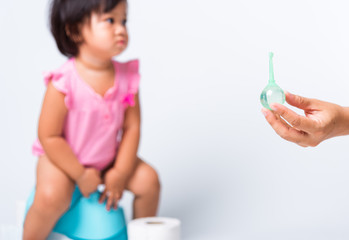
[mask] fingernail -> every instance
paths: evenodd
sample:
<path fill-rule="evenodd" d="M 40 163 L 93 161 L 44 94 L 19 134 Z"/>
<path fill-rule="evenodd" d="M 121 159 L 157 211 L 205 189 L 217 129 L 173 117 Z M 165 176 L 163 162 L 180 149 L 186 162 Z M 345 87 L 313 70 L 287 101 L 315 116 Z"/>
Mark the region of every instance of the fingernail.
<path fill-rule="evenodd" d="M 271 109 L 275 111 L 276 110 L 278 110 L 278 108 L 276 104 L 272 104 L 270 105 Z"/>
<path fill-rule="evenodd" d="M 284 95 L 288 97 L 287 98 L 293 97 L 296 95 L 288 91 L 283 92 L 286 94 Z"/>

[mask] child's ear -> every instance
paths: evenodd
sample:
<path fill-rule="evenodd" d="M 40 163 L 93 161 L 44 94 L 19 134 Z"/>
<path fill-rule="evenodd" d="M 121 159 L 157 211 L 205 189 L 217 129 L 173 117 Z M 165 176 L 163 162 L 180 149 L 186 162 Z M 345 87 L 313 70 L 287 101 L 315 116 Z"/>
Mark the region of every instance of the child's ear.
<path fill-rule="evenodd" d="M 72 32 L 72 26 L 66 25 L 65 28 L 65 32 L 66 34 L 71 40 L 72 41 L 77 44 L 81 44 L 83 41 L 81 34 L 78 34 L 78 31 L 75 31 L 75 34 L 73 30 Z M 78 26 L 77 29 L 79 28 Z"/>

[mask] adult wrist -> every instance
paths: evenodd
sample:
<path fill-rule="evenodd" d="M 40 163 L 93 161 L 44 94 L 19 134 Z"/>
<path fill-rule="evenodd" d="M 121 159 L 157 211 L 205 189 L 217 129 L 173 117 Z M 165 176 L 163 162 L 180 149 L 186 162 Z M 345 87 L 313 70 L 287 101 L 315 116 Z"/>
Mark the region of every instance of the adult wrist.
<path fill-rule="evenodd" d="M 337 106 L 337 117 L 335 118 L 334 125 L 335 123 L 334 128 L 335 128 L 332 135 L 333 137 L 336 136 L 348 135 L 349 133 L 349 107 L 345 107 L 338 105 Z"/>

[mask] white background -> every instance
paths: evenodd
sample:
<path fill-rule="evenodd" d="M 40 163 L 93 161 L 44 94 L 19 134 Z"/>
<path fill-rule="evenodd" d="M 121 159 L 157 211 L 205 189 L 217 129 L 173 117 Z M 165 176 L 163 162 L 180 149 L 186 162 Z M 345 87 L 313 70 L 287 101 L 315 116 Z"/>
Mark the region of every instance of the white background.
<path fill-rule="evenodd" d="M 277 83 L 284 89 L 304 96 L 317 98 L 349 106 L 349 18 L 347 1 L 295 0 L 291 1 L 269 0 L 210 0 L 129 0 L 129 24 L 130 42 L 128 50 L 116 59 L 122 61 L 138 57 L 141 62 L 142 139 L 138 154 L 158 170 L 162 183 L 162 191 L 159 215 L 178 218 L 182 221 L 183 239 L 242 239 L 324 239 L 333 240 L 349 238 L 349 176 L 348 137 L 334 138 L 314 148 L 302 148 L 279 138 L 265 121 L 258 96 L 268 81 L 268 51 L 274 51 L 275 75 Z M 1 189 L 0 224 L 16 224 L 16 200 L 25 200 L 34 184 L 36 159 L 31 155 L 31 145 L 36 136 L 37 122 L 44 91 L 42 72 L 59 67 L 66 60 L 59 53 L 48 29 L 48 4 L 46 0 L 24 1 L 0 1 L 0 77 L 1 85 L 0 150 L 1 156 L 0 185 Z M 130 216 L 130 194 L 121 203 Z"/>

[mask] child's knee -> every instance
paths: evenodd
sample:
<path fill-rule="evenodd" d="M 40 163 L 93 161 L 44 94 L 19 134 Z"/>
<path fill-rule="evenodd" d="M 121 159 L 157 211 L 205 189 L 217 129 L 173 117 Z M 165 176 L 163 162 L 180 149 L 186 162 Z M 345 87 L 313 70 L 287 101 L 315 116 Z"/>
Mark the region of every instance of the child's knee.
<path fill-rule="evenodd" d="M 69 208 L 70 202 L 66 197 L 61 196 L 52 189 L 46 188 L 48 189 L 42 189 L 37 191 L 36 194 L 33 205 L 34 208 L 42 213 L 47 214 L 60 213 L 65 211 Z"/>
<path fill-rule="evenodd" d="M 158 195 L 160 191 L 161 186 L 159 176 L 155 169 L 154 169 L 149 165 L 141 160 L 139 164 L 138 164 L 138 165 L 134 174 L 130 180 L 128 184 L 127 189 L 134 193 L 136 196 L 153 195 Z"/>
<path fill-rule="evenodd" d="M 145 190 L 148 192 L 159 192 L 161 187 L 159 176 L 156 170 L 149 166 L 148 167 L 145 174 L 146 179 L 145 180 Z"/>

